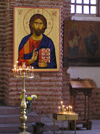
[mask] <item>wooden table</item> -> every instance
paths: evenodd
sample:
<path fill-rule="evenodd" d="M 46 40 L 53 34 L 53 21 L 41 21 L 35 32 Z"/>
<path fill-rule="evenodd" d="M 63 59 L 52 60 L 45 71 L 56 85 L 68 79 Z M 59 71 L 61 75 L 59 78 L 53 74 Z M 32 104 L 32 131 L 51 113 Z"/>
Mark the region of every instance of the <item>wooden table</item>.
<path fill-rule="evenodd" d="M 70 80 L 70 93 L 71 97 L 70 101 L 70 105 L 73 105 L 73 110 L 75 111 L 76 99 L 77 94 L 78 92 L 82 92 L 85 96 L 85 100 L 84 111 L 84 119 L 81 121 L 77 121 L 78 124 L 83 124 L 83 126 L 86 126 L 88 130 L 90 130 L 92 125 L 92 123 L 89 117 L 90 109 L 90 98 L 92 94 L 92 91 L 93 87 L 89 81 L 80 79 L 76 79 L 78 80 Z M 88 105 L 88 109 L 87 118 L 86 115 L 86 107 Z M 86 101 L 86 96 L 88 96 L 88 103 Z M 72 103 L 73 101 L 73 104 Z"/>
<path fill-rule="evenodd" d="M 58 113 L 53 113 L 54 125 L 54 134 L 55 134 L 55 120 L 60 121 L 68 121 L 68 131 L 69 129 L 69 122 L 70 120 L 74 120 L 75 122 L 74 130 L 74 134 L 76 134 L 76 120 L 78 120 L 78 114 L 77 114 L 73 112 L 62 112 Z"/>

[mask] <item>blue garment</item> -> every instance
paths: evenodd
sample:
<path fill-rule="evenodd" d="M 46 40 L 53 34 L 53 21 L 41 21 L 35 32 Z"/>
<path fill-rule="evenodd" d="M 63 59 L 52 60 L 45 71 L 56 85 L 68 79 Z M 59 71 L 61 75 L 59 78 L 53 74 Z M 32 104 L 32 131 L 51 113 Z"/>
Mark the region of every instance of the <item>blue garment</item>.
<path fill-rule="evenodd" d="M 55 52 L 55 48 L 53 42 L 50 38 L 43 34 L 43 37 L 40 43 L 39 47 L 36 51 L 40 52 L 38 51 L 42 48 L 50 48 L 50 63 L 47 63 L 47 67 L 44 68 L 57 68 L 56 59 Z M 19 46 L 19 50 L 17 51 L 20 51 L 28 40 L 32 34 L 28 34 L 30 35 L 25 36 L 22 40 Z M 39 54 L 37 60 L 33 63 L 30 65 L 35 67 L 33 68 L 41 68 L 38 66 L 39 58 Z M 28 54 L 24 54 L 24 59 L 31 59 L 31 58 L 33 54 L 33 52 L 32 52 Z"/>
<path fill-rule="evenodd" d="M 92 31 L 92 33 L 90 37 L 87 36 L 87 35 L 84 37 L 84 41 L 86 48 L 86 54 L 89 56 L 95 57 L 96 51 L 98 50 L 99 46 L 98 38 L 97 37 L 96 33 Z M 88 34 L 90 32 L 86 33 Z"/>

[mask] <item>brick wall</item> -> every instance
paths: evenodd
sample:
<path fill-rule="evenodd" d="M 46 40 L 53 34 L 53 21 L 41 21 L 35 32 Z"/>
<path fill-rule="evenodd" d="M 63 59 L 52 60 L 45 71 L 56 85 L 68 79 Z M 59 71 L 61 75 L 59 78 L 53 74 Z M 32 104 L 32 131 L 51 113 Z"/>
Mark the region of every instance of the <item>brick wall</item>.
<path fill-rule="evenodd" d="M 60 32 L 61 30 L 60 37 L 60 72 L 52 73 L 35 73 L 35 79 L 37 80 L 30 79 L 26 79 L 25 84 L 26 82 L 26 87 L 27 95 L 34 94 L 36 94 L 38 97 L 34 103 L 33 101 L 33 110 L 38 113 L 48 113 L 57 112 L 61 100 L 63 100 L 65 105 L 69 105 L 70 101 L 69 88 L 69 82 L 70 76 L 67 72 L 67 68 L 63 68 L 63 30 L 64 32 L 63 21 L 66 19 L 70 19 L 70 0 L 18 0 L 9 0 L 9 4 L 6 0 L 1 0 L 0 3 L 0 15 L 1 13 L 0 20 L 0 53 L 0 100 L 4 101 L 7 105 L 12 106 L 18 106 L 20 105 L 20 101 L 19 96 L 21 93 L 22 87 L 22 83 L 21 79 L 17 79 L 13 77 L 12 69 L 13 67 L 13 6 L 19 6 L 42 7 L 54 7 L 61 8 L 61 17 Z M 100 89 L 95 88 L 93 91 L 92 96 L 90 113 L 90 117 L 95 119 L 96 118 L 100 118 Z M 81 95 L 81 97 L 77 97 L 77 101 L 78 103 L 77 108 L 77 113 L 79 113 L 80 117 L 83 117 L 84 105 L 84 96 Z"/>
<path fill-rule="evenodd" d="M 4 101 L 4 63 L 5 65 L 4 59 L 4 55 L 5 41 L 5 34 L 4 36 L 5 28 L 5 1 L 3 1 L 1 0 L 0 3 L 0 102 L 3 101 Z"/>
<path fill-rule="evenodd" d="M 25 83 L 26 87 L 27 95 L 34 94 L 36 94 L 38 97 L 34 103 L 33 101 L 33 110 L 38 113 L 51 113 L 58 110 L 58 107 L 62 99 L 63 79 L 63 77 L 65 81 L 67 81 L 69 77 L 69 75 L 63 76 L 65 75 L 63 72 L 63 21 L 65 16 L 70 14 L 70 11 L 69 0 L 65 1 L 61 0 L 27 0 L 29 1 L 23 0 L 9 0 L 9 3 L 6 2 L 8 1 L 2 1 L 2 7 L 4 11 L 3 13 L 2 11 L 2 15 L 5 16 L 2 20 L 3 21 L 2 23 L 3 27 L 0 25 L 4 31 L 3 36 L 6 39 L 2 39 L 2 37 L 1 33 L 0 33 L 2 44 L 2 46 L 0 43 L 0 47 L 4 47 L 3 51 L 1 57 L 2 63 L 1 61 L 0 67 L 2 64 L 2 68 L 0 72 L 2 77 L 1 79 L 3 78 L 5 79 L 1 81 L 4 82 L 3 87 L 1 87 L 0 92 L 3 88 L 4 89 L 4 93 L 2 94 L 6 97 L 5 98 L 4 100 L 7 105 L 14 106 L 18 106 L 20 105 L 20 101 L 19 96 L 21 93 L 22 87 L 22 83 L 21 79 L 14 78 L 13 75 L 12 71 L 13 65 L 13 6 L 18 6 L 43 7 L 54 7 L 61 8 L 61 22 L 60 27 L 61 31 L 60 36 L 60 72 L 52 73 L 35 73 L 35 79 L 37 80 L 31 79 L 26 79 Z M 65 8 L 67 10 L 66 15 L 64 12 Z M 3 57 L 4 59 L 4 65 L 3 62 Z M 65 88 L 69 88 L 68 86 Z M 66 98 L 65 101 L 67 101 Z M 65 72 L 68 70 L 64 71 Z M 64 78 L 66 77 L 67 79 Z"/>

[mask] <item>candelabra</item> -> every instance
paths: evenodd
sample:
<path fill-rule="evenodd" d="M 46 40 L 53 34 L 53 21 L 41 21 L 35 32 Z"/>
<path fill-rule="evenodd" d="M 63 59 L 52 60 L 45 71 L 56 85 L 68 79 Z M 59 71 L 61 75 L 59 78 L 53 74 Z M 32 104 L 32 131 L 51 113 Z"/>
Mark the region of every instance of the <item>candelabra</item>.
<path fill-rule="evenodd" d="M 14 68 L 12 69 L 13 71 L 14 77 L 18 78 L 22 78 L 22 94 L 21 107 L 20 105 L 21 109 L 21 117 L 20 115 L 21 126 L 18 128 L 22 131 L 18 134 L 28 134 L 30 133 L 26 131 L 27 127 L 25 123 L 27 119 L 26 112 L 27 104 L 26 106 L 25 94 L 26 90 L 25 89 L 25 78 L 34 78 L 34 73 L 33 72 L 34 68 L 30 66 L 27 66 L 27 68 L 24 61 L 22 64 L 22 66 L 14 65 Z"/>

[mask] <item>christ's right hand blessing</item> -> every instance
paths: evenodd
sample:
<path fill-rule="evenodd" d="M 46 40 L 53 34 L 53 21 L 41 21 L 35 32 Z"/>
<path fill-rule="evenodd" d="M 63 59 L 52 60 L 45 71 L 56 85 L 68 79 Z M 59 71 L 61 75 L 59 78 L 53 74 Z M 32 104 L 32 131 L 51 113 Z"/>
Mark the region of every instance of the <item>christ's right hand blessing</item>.
<path fill-rule="evenodd" d="M 36 52 L 36 47 L 33 51 L 33 54 L 30 60 L 29 59 L 29 64 L 31 64 L 36 61 L 38 56 L 38 52 Z"/>

